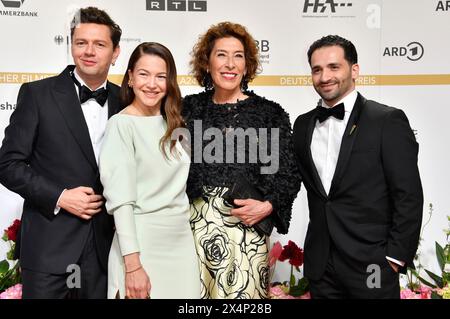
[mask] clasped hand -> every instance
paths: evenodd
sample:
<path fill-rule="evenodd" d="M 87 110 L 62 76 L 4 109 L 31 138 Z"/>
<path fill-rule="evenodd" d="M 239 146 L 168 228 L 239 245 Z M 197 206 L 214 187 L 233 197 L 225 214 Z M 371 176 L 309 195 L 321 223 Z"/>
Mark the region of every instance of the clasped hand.
<path fill-rule="evenodd" d="M 239 208 L 235 208 L 231 210 L 231 215 L 235 216 L 241 220 L 245 225 L 251 226 L 257 223 L 272 213 L 273 208 L 271 203 L 268 201 L 261 201 L 253 199 L 235 199 L 234 202 L 235 205 L 240 206 Z"/>
<path fill-rule="evenodd" d="M 93 189 L 89 187 L 80 186 L 72 189 L 66 189 L 62 194 L 59 200 L 57 205 L 61 208 L 72 214 L 81 218 L 87 220 L 91 219 L 94 215 L 100 212 L 103 204 L 103 197 L 100 195 L 96 195 Z"/>

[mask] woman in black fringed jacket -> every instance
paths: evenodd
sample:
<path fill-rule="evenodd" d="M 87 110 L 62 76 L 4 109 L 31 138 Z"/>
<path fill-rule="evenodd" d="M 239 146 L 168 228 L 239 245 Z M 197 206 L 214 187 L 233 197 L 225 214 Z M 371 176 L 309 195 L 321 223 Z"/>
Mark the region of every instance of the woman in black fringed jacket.
<path fill-rule="evenodd" d="M 259 66 L 257 49 L 255 41 L 242 25 L 224 22 L 213 26 L 201 37 L 193 49 L 191 65 L 195 78 L 205 88 L 205 92 L 185 97 L 183 104 L 184 117 L 191 136 L 191 168 L 188 181 L 187 191 L 191 204 L 191 223 L 201 268 L 202 298 L 267 298 L 269 281 L 268 252 L 269 237 L 273 224 L 279 233 L 287 233 L 291 216 L 292 204 L 299 190 L 301 181 L 294 158 L 289 117 L 280 105 L 257 95 L 247 89 L 247 83 L 254 78 Z M 261 199 L 230 197 L 237 189 L 238 193 L 260 193 Z"/>

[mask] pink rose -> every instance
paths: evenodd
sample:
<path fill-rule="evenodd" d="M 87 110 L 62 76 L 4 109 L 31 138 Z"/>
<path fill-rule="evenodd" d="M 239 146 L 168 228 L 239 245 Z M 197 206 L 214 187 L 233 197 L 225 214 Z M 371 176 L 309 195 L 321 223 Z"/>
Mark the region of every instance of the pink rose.
<path fill-rule="evenodd" d="M 309 291 L 307 292 L 298 298 L 301 299 L 311 299 L 310 293 Z"/>
<path fill-rule="evenodd" d="M 16 284 L 16 285 L 11 287 L 7 289 L 2 293 L 0 295 L 0 299 L 22 299 L 22 284 Z"/>
<path fill-rule="evenodd" d="M 419 289 L 420 295 L 422 300 L 423 299 L 431 299 L 431 297 L 432 289 L 430 287 L 421 285 Z"/>
<path fill-rule="evenodd" d="M 274 299 L 285 299 L 282 297 L 286 296 L 286 294 L 282 288 L 281 289 L 280 285 L 275 285 L 277 286 L 272 286 L 269 291 L 269 295 Z"/>
<path fill-rule="evenodd" d="M 421 295 L 419 294 L 417 294 L 409 289 L 402 289 L 400 293 L 400 298 L 403 299 L 421 299 Z"/>
<path fill-rule="evenodd" d="M 283 249 L 282 246 L 278 240 L 273 246 L 269 253 L 269 266 L 273 266 L 281 255 Z"/>
<path fill-rule="evenodd" d="M 282 296 L 278 299 L 297 299 L 297 298 L 291 295 L 285 295 L 283 296 Z"/>

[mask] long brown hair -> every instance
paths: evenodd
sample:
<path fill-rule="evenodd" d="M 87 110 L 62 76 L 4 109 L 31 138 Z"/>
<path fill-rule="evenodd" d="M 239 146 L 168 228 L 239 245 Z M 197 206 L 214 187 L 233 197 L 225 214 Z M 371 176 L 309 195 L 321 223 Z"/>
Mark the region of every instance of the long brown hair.
<path fill-rule="evenodd" d="M 177 141 L 170 138 L 175 129 L 185 126 L 181 113 L 181 95 L 177 80 L 177 72 L 175 62 L 170 50 L 161 44 L 153 42 L 144 42 L 137 46 L 130 57 L 129 63 L 122 82 L 120 94 L 123 105 L 129 105 L 134 101 L 135 97 L 133 89 L 128 85 L 129 81 L 129 75 L 128 71 L 133 72 L 133 71 L 138 60 L 144 55 L 154 55 L 159 57 L 165 61 L 167 69 L 167 94 L 163 99 L 161 105 L 161 113 L 167 124 L 166 132 L 160 141 L 160 146 L 166 158 L 168 158 L 164 145 L 170 142 L 170 151 L 172 153 Z"/>

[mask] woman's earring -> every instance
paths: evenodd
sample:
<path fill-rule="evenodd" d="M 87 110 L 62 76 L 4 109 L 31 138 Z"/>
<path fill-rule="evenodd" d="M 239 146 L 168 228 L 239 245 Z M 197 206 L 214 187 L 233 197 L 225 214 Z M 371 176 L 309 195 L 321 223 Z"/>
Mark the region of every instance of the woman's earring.
<path fill-rule="evenodd" d="M 248 80 L 245 79 L 245 74 L 241 81 L 240 85 L 241 89 L 241 91 L 247 91 L 248 89 Z"/>
<path fill-rule="evenodd" d="M 204 77 L 202 82 L 202 86 L 205 87 L 205 90 L 208 91 L 212 90 L 214 88 L 213 83 L 213 82 L 210 72 L 206 73 Z"/>
<path fill-rule="evenodd" d="M 128 81 L 128 87 L 132 88 L 133 86 L 131 79 Z"/>

